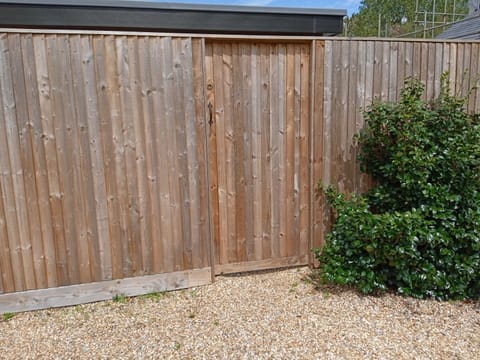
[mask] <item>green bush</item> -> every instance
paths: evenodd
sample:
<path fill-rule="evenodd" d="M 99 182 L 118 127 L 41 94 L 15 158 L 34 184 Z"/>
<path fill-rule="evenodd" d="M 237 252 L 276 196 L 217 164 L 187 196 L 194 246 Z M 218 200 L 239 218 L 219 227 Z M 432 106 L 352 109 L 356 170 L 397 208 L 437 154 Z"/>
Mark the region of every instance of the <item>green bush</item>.
<path fill-rule="evenodd" d="M 365 112 L 366 125 L 358 137 L 361 170 L 372 176 L 377 185 L 364 195 L 347 198 L 332 187 L 322 188 L 328 203 L 335 209 L 336 220 L 323 248 L 315 250 L 323 281 L 354 286 L 366 294 L 392 289 L 402 294 L 423 298 L 451 299 L 480 298 L 480 124 L 478 116 L 465 113 L 465 99 L 451 96 L 444 76 L 441 94 L 432 104 L 422 100 L 423 87 L 418 81 L 410 80 L 406 82 L 399 102 L 395 104 L 376 102 Z"/>

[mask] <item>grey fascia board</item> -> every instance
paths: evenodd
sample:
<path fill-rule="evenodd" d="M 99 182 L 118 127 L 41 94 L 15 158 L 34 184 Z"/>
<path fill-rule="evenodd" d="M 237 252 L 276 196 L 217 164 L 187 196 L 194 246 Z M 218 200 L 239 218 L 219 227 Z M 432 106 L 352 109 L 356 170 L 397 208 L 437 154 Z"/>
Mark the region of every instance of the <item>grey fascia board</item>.
<path fill-rule="evenodd" d="M 271 7 L 249 6 L 210 5 L 148 1 L 126 0 L 101 0 L 97 1 L 91 0 L 80 1 L 76 0 L 19 0 L 15 1 L 7 0 L 0 0 L 0 4 L 23 5 L 67 6 L 84 7 L 98 7 L 121 8 L 134 8 L 166 10 L 187 10 L 200 11 L 253 13 L 276 14 L 320 15 L 343 16 L 347 16 L 347 11 L 342 9 L 299 8 L 291 7 Z"/>
<path fill-rule="evenodd" d="M 52 28 L 112 30 L 148 31 L 236 34 L 319 36 L 328 33 L 341 33 L 343 26 L 343 16 L 319 13 L 297 13 L 292 10 L 288 12 L 280 12 L 258 11 L 253 12 L 239 11 L 217 11 L 215 6 L 210 7 L 206 10 L 195 9 L 189 6 L 179 9 L 170 2 L 168 7 L 145 7 L 133 6 L 140 4 L 154 4 L 145 2 L 127 1 L 132 6 L 114 6 L 111 1 L 100 0 L 96 2 L 95 6 L 89 5 L 90 0 L 81 3 L 65 0 L 52 2 L 33 0 L 15 2 L 0 0 L 0 27 Z M 104 6 L 109 3 L 113 6 Z"/>

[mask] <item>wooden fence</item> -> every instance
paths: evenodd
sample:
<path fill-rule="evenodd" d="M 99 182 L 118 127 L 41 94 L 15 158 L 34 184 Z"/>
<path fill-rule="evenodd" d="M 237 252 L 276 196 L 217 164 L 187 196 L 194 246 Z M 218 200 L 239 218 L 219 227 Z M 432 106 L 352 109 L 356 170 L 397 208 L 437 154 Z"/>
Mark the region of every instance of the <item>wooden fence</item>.
<path fill-rule="evenodd" d="M 441 73 L 449 71 L 452 90 L 466 94 L 476 82 L 480 67 L 478 42 L 445 42 L 292 38 L 231 37 L 69 32 L 25 32 L 14 30 L 0 33 L 0 312 L 64 305 L 109 298 L 118 293 L 130 295 L 209 283 L 215 274 L 309 263 L 310 248 L 320 246 L 331 217 L 327 208 L 314 194 L 317 180 L 336 185 L 343 191 L 363 192 L 371 183 L 359 171 L 352 137 L 363 125 L 361 110 L 376 99 L 396 101 L 405 78 L 415 75 L 426 85 L 426 98 L 431 99 L 439 93 Z M 479 111 L 480 92 L 471 92 L 469 110 Z"/>

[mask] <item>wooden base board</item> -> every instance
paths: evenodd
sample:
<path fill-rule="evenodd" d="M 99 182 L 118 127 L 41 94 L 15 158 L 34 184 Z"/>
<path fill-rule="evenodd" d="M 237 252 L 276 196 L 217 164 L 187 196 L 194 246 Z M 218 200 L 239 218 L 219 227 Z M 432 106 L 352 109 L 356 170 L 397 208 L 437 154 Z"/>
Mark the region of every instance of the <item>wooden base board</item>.
<path fill-rule="evenodd" d="M 202 269 L 144 276 L 83 284 L 74 285 L 4 294 L 0 295 L 0 314 L 29 311 L 57 307 L 69 306 L 92 302 L 108 300 L 112 299 L 115 295 L 134 296 L 142 295 L 154 292 L 158 292 L 188 288 L 210 284 L 212 279 L 210 267 Z"/>
<path fill-rule="evenodd" d="M 305 265 L 309 264 L 308 254 L 304 256 L 299 256 L 275 259 L 271 259 L 238 263 L 226 264 L 219 264 L 214 266 L 215 274 L 216 275 L 235 273 L 264 270 Z"/>

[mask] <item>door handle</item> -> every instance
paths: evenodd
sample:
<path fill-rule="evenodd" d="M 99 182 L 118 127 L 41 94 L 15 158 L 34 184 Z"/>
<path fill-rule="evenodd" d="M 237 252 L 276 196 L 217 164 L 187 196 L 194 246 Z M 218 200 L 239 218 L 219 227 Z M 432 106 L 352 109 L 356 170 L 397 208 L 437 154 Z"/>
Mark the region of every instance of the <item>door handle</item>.
<path fill-rule="evenodd" d="M 210 126 L 213 124 L 213 106 L 211 102 L 208 103 L 209 115 L 209 120 L 208 122 Z"/>

